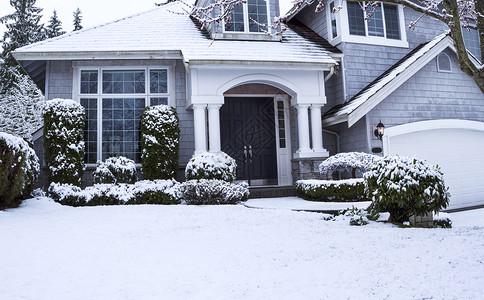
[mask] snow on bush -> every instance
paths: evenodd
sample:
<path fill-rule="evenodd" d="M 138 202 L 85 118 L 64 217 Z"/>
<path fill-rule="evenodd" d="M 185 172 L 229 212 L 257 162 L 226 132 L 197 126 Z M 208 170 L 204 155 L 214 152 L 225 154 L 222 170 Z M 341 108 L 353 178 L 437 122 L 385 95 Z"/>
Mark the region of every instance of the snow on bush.
<path fill-rule="evenodd" d="M 65 205 L 78 206 L 113 205 L 132 204 L 176 204 L 180 203 L 177 189 L 178 183 L 173 180 L 156 180 L 152 181 L 144 180 L 131 184 L 96 184 L 83 190 L 80 188 L 71 184 L 67 184 L 53 183 L 49 186 L 48 193 L 55 201 Z"/>
<path fill-rule="evenodd" d="M 167 179 L 174 178 L 178 168 L 179 140 L 180 136 L 179 121 L 175 108 L 165 105 L 146 107 L 141 118 L 141 146 L 142 170 L 144 178 L 152 180 L 157 179 Z"/>
<path fill-rule="evenodd" d="M 351 209 L 344 210 L 339 212 L 339 214 L 330 220 L 337 221 L 345 220 L 349 219 L 349 224 L 352 226 L 360 226 L 367 225 L 371 221 L 375 221 L 379 218 L 379 214 L 375 212 L 370 213 L 363 209 L 359 209 L 359 208 L 353 206 Z"/>
<path fill-rule="evenodd" d="M 32 148 L 22 139 L 7 133 L 0 132 L 0 209 L 18 206 L 23 198 L 29 196 L 32 191 L 37 180 L 40 169 L 39 159 Z"/>
<path fill-rule="evenodd" d="M 433 223 L 434 227 L 441 228 L 452 228 L 452 222 L 450 218 L 450 214 L 441 212 L 438 213 L 433 215 Z"/>
<path fill-rule="evenodd" d="M 403 223 L 408 220 L 411 215 L 423 216 L 431 212 L 437 212 L 446 207 L 449 201 L 449 195 L 448 190 L 445 186 L 443 175 L 438 166 L 431 166 L 421 159 L 396 156 L 388 156 L 381 159 L 364 175 L 365 185 L 365 189 L 372 201 L 372 209 L 378 212 L 389 212 L 391 221 Z"/>
<path fill-rule="evenodd" d="M 205 152 L 194 156 L 193 156 L 188 163 L 185 170 L 185 176 L 187 180 L 198 179 L 217 179 L 231 182 L 236 179 L 236 167 L 237 167 L 235 159 L 223 152 L 215 153 Z"/>
<path fill-rule="evenodd" d="M 300 180 L 296 182 L 296 191 L 298 196 L 304 199 L 312 201 L 327 201 L 344 202 L 365 201 L 369 200 L 365 193 L 363 179 L 358 179 L 336 180 Z"/>
<path fill-rule="evenodd" d="M 125 157 L 121 156 L 111 157 L 105 160 L 104 162 L 98 161 L 96 170 L 93 173 L 93 179 L 94 183 L 110 183 L 114 184 L 121 183 L 135 183 L 137 179 L 136 172 L 136 166 L 134 161 Z"/>
<path fill-rule="evenodd" d="M 31 142 L 33 133 L 42 127 L 43 120 L 42 117 L 42 110 L 45 103 L 42 93 L 31 79 L 26 75 L 18 75 L 13 87 L 5 94 L 0 94 L 0 131 L 12 134 L 23 138 Z"/>
<path fill-rule="evenodd" d="M 179 187 L 182 199 L 186 201 L 187 204 L 198 205 L 229 204 L 235 204 L 241 201 L 247 200 L 249 193 L 248 186 L 246 182 L 239 183 L 235 183 L 217 179 L 202 179 L 198 180 L 190 180 L 182 183 Z"/>
<path fill-rule="evenodd" d="M 83 132 L 85 125 L 85 115 L 84 108 L 78 103 L 72 100 L 62 99 L 53 99 L 46 102 L 43 114 L 44 118 L 44 143 L 45 159 L 48 169 L 49 178 L 51 182 L 63 183 L 67 183 L 80 186 L 84 169 L 84 149 Z"/>
<path fill-rule="evenodd" d="M 345 153 L 341 153 L 334 155 L 330 157 L 324 161 L 319 165 L 319 169 L 321 174 L 332 174 L 337 171 L 348 171 L 352 172 L 353 179 L 356 177 L 356 172 L 364 173 L 370 169 L 380 157 L 371 154 L 360 152 L 349 152 Z"/>

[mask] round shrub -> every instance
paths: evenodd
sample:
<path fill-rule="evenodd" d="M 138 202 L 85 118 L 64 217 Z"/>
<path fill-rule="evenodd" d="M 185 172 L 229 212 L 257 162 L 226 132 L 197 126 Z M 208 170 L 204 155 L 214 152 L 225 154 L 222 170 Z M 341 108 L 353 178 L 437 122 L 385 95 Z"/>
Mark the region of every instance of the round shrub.
<path fill-rule="evenodd" d="M 217 179 L 231 182 L 236 179 L 236 168 L 237 166 L 235 160 L 225 153 L 224 152 L 214 153 L 205 152 L 194 156 L 193 156 L 188 163 L 185 170 L 185 176 L 187 180 L 198 179 Z"/>
<path fill-rule="evenodd" d="M 223 180 L 213 179 L 203 179 L 199 180 L 190 180 L 180 184 L 179 189 L 182 199 L 186 201 L 187 204 L 194 205 L 203 205 L 226 204 L 235 204 L 239 202 L 247 200 L 249 192 L 247 183 L 231 183 Z"/>
<path fill-rule="evenodd" d="M 164 204 L 162 205 L 180 204 L 180 198 L 177 193 L 178 187 L 178 183 L 174 180 L 156 180 L 152 181 L 144 180 L 136 183 L 133 188 L 133 196 L 127 204 Z"/>
<path fill-rule="evenodd" d="M 174 178 L 178 168 L 179 146 L 180 131 L 179 126 L 179 121 L 175 108 L 165 105 L 146 107 L 141 118 L 141 145 L 142 171 L 145 179 L 151 180 L 160 179 L 167 179 Z"/>
<path fill-rule="evenodd" d="M 335 180 L 300 180 L 296 182 L 296 191 L 298 196 L 306 200 L 326 202 L 346 202 L 367 201 L 368 199 L 365 190 L 363 179 L 359 178 L 357 179 Z"/>
<path fill-rule="evenodd" d="M 46 102 L 43 113 L 44 121 L 44 153 L 50 181 L 60 183 L 67 183 L 80 186 L 84 170 L 84 149 L 83 132 L 85 125 L 85 115 L 84 108 L 78 103 L 72 100 L 62 99 L 54 99 Z"/>
<path fill-rule="evenodd" d="M 352 177 L 356 179 L 356 172 L 363 173 L 369 170 L 375 163 L 381 157 L 374 155 L 370 154 L 361 152 L 349 152 L 345 153 L 341 153 L 334 155 L 330 157 L 324 161 L 319 165 L 319 169 L 321 174 L 332 174 L 338 171 L 348 171 L 352 173 Z"/>
<path fill-rule="evenodd" d="M 133 183 L 137 181 L 136 170 L 136 166 L 134 161 L 122 156 L 116 157 L 111 157 L 107 159 L 103 162 L 98 162 L 96 170 L 93 173 L 93 180 L 95 184 L 105 183 L 108 184 L 129 183 Z"/>
<path fill-rule="evenodd" d="M 448 188 L 445 187 L 443 175 L 438 166 L 434 167 L 419 159 L 405 157 L 394 156 L 390 157 L 385 157 L 378 161 L 364 176 L 366 191 L 372 201 L 372 210 L 379 212 L 390 212 L 390 221 L 403 223 L 408 220 L 411 215 L 424 216 L 431 212 L 437 212 L 446 207 L 449 202 L 449 197 Z"/>
<path fill-rule="evenodd" d="M 28 197 L 31 193 L 37 180 L 40 169 L 39 160 L 33 149 L 22 139 L 6 133 L 0 132 L 0 209 L 18 206 L 23 198 Z"/>

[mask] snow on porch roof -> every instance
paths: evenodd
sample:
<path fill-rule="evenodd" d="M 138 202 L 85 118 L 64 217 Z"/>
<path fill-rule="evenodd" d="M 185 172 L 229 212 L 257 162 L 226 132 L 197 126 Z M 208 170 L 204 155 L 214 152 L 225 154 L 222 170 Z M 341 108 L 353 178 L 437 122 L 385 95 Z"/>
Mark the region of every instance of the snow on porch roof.
<path fill-rule="evenodd" d="M 422 58 L 426 56 L 425 60 L 431 59 L 441 51 L 448 47 L 454 50 L 452 41 L 447 32 L 443 33 L 430 41 L 419 45 L 363 89 L 349 100 L 344 103 L 331 108 L 323 117 L 325 124 L 330 125 L 348 121 L 349 128 L 370 110 L 379 103 L 390 93 L 397 88 L 411 76 L 426 64 Z"/>
<path fill-rule="evenodd" d="M 330 57 L 331 51 L 312 41 L 301 36 L 290 29 L 285 32 L 281 42 L 220 40 L 212 40 L 183 10 L 183 4 L 175 2 L 145 12 L 91 28 L 78 31 L 55 38 L 32 44 L 18 49 L 13 53 L 17 60 L 89 59 L 111 58 L 115 59 L 130 58 L 182 58 L 186 61 L 233 61 L 256 62 L 294 63 L 321 64 L 336 64 L 335 60 Z"/>

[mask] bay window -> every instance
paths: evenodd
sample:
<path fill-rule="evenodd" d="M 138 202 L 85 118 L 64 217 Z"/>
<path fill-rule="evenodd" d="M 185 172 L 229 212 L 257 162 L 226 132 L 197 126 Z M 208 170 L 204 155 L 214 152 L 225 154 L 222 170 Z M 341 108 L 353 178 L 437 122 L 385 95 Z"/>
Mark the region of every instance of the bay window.
<path fill-rule="evenodd" d="M 113 156 L 124 156 L 140 164 L 140 119 L 144 108 L 149 105 L 169 104 L 170 93 L 168 81 L 169 68 L 144 68 L 127 68 L 119 69 L 97 68 L 85 68 L 79 70 L 79 92 L 78 97 L 81 104 L 86 109 L 86 125 L 84 135 L 86 148 L 85 155 L 85 163 L 92 164 L 99 160 L 104 160 Z"/>
<path fill-rule="evenodd" d="M 400 25 L 398 9 L 397 5 L 384 3 L 379 3 L 379 6 L 375 7 L 370 16 L 367 16 L 365 12 L 361 9 L 360 3 L 354 2 L 347 2 L 349 30 L 351 35 L 385 37 L 388 39 L 400 39 Z M 370 7 L 369 11 L 372 11 Z"/>
<path fill-rule="evenodd" d="M 267 29 L 269 18 L 269 8 L 267 0 L 247 0 L 246 2 L 240 5 L 235 6 L 233 11 L 231 14 L 230 22 L 225 22 L 224 26 L 225 32 L 257 33 Z"/>

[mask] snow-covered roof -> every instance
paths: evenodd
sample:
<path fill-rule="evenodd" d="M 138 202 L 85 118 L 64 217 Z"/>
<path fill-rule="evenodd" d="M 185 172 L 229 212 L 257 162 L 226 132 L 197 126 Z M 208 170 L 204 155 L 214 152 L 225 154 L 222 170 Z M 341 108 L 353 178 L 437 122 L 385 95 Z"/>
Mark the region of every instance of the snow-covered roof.
<path fill-rule="evenodd" d="M 350 127 L 355 123 L 363 116 L 425 65 L 429 60 L 433 58 L 447 47 L 454 49 L 452 40 L 447 33 L 443 33 L 432 40 L 426 43 L 419 45 L 394 65 L 387 70 L 353 97 L 344 103 L 336 106 L 329 110 L 324 116 L 325 124 L 334 124 L 347 121 Z"/>
<path fill-rule="evenodd" d="M 314 42 L 303 37 L 290 29 L 285 32 L 280 42 L 231 40 L 212 40 L 205 31 L 184 12 L 182 3 L 174 2 L 151 10 L 115 21 L 33 44 L 18 49 L 13 53 L 17 60 L 88 59 L 115 58 L 181 58 L 187 61 L 236 61 L 286 63 L 329 64 L 336 64 L 335 60 L 330 57 L 331 51 Z"/>

